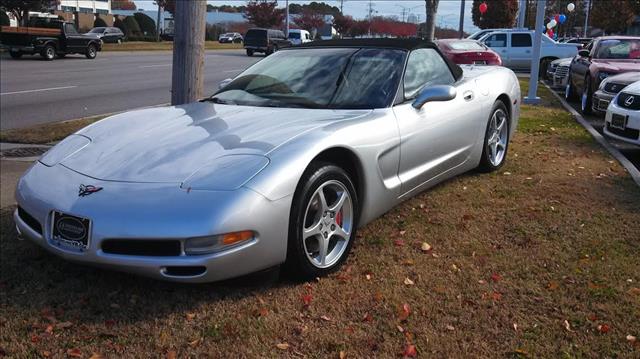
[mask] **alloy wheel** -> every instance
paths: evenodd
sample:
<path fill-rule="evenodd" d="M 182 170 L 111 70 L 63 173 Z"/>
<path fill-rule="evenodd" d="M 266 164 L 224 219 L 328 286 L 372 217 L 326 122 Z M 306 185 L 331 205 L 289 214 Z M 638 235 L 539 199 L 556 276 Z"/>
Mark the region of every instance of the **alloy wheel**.
<path fill-rule="evenodd" d="M 491 118 L 489 126 L 489 136 L 487 141 L 487 145 L 489 150 L 489 160 L 493 166 L 499 166 L 503 161 L 505 156 L 508 138 L 508 130 L 507 117 L 505 113 L 502 109 L 496 110 Z"/>
<path fill-rule="evenodd" d="M 354 223 L 354 213 L 352 199 L 345 185 L 336 180 L 330 180 L 320 185 L 311 197 L 307 205 L 303 219 L 302 239 L 304 250 L 308 259 L 312 265 L 318 268 L 326 268 L 330 267 L 340 260 L 348 246 Z"/>

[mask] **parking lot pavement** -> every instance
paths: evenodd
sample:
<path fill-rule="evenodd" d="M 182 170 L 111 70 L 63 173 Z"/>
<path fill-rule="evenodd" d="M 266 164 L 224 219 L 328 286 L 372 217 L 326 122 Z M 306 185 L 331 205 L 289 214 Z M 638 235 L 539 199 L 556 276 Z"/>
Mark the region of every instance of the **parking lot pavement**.
<path fill-rule="evenodd" d="M 167 51 L 151 51 L 147 52 L 101 52 L 95 60 L 87 60 L 84 56 L 74 55 L 48 62 L 43 60 L 38 56 L 26 56 L 18 60 L 10 59 L 6 53 L 0 55 L 0 128 L 5 129 L 26 127 L 43 123 L 54 122 L 168 103 L 170 99 L 172 63 L 172 53 Z M 216 91 L 219 82 L 234 76 L 264 57 L 260 56 L 247 57 L 242 50 L 218 50 L 205 52 L 205 95 L 209 95 Z"/>
<path fill-rule="evenodd" d="M 639 171 L 640 169 L 640 147 L 621 141 L 604 136 L 603 132 L 604 120 L 604 114 L 596 114 L 586 115 L 582 114 L 585 120 L 607 140 L 610 144 L 621 152 Z M 580 102 L 568 102 L 576 111 L 580 112 Z M 554 89 L 558 94 L 564 97 L 564 89 Z"/>

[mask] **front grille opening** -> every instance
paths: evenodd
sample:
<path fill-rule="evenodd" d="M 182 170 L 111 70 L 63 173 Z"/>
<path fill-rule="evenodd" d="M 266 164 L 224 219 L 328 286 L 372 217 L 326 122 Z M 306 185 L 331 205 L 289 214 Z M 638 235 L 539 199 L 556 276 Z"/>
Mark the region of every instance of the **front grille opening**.
<path fill-rule="evenodd" d="M 27 224 L 30 228 L 39 234 L 42 235 L 43 233 L 41 224 L 32 216 L 25 211 L 22 207 L 18 207 L 18 215 L 23 222 Z"/>
<path fill-rule="evenodd" d="M 606 123 L 607 129 L 610 132 L 616 135 L 627 138 L 635 140 L 636 139 L 640 139 L 640 131 L 635 129 L 627 128 L 623 130 L 617 128 L 611 127 L 609 123 Z"/>
<path fill-rule="evenodd" d="M 181 253 L 181 246 L 179 240 L 139 240 L 117 239 L 110 239 L 102 242 L 102 248 L 103 252 L 111 254 L 126 255 L 151 256 L 179 256 Z"/>
<path fill-rule="evenodd" d="M 169 266 L 171 267 L 166 267 L 164 273 L 167 275 L 179 277 L 186 277 L 197 276 L 205 273 L 207 267 L 201 266 Z"/>

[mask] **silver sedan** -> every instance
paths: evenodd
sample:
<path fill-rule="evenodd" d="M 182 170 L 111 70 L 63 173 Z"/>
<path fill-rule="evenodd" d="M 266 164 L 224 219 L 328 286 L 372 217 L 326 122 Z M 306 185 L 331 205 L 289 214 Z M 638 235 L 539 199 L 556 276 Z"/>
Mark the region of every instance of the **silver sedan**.
<path fill-rule="evenodd" d="M 417 40 L 380 39 L 323 41 L 281 51 L 255 64 L 203 101 L 181 106 L 145 109 L 112 116 L 81 130 L 56 145 L 26 172 L 16 187 L 17 208 L 14 217 L 20 236 L 67 260 L 181 282 L 207 282 L 229 278 L 284 264 L 289 272 L 303 278 L 314 278 L 338 269 L 348 256 L 358 229 L 402 201 L 446 179 L 470 170 L 493 172 L 505 163 L 510 139 L 516 129 L 520 110 L 520 88 L 514 73 L 506 68 L 489 66 L 461 68 L 447 60 L 433 44 Z"/>

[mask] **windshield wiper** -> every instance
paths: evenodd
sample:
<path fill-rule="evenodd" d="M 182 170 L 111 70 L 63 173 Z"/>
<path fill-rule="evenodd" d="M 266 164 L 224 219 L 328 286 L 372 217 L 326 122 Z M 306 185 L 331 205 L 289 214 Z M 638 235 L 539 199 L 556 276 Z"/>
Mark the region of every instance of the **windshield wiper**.
<path fill-rule="evenodd" d="M 208 97 L 210 98 L 206 98 L 199 101 L 202 102 L 210 102 L 220 104 L 235 104 L 234 102 L 230 101 L 223 100 L 217 97 Z"/>

